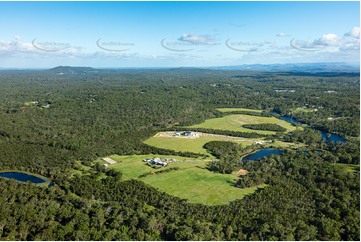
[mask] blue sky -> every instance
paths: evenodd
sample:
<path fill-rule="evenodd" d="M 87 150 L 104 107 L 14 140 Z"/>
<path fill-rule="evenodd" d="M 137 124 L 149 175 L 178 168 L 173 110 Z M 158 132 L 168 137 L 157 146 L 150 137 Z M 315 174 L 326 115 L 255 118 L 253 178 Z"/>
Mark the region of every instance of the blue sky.
<path fill-rule="evenodd" d="M 0 67 L 23 68 L 40 68 L 67 65 L 101 67 L 168 67 L 191 66 L 221 66 L 228 65 L 317 62 L 359 62 L 359 35 L 360 10 L 359 2 L 353 2 L 0 2 Z"/>

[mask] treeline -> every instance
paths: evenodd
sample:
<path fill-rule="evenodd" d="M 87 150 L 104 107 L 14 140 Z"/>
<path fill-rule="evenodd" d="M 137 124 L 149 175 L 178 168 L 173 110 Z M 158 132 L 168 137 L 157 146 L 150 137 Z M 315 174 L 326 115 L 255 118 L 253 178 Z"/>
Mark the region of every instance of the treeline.
<path fill-rule="evenodd" d="M 222 112 L 223 117 L 224 115 L 237 114 L 242 114 L 254 116 L 268 117 L 272 117 L 272 115 L 268 112 L 264 111 L 260 112 L 246 111 L 229 111 L 225 112 Z"/>
<path fill-rule="evenodd" d="M 283 136 L 284 141 L 291 142 L 302 143 L 307 145 L 307 150 L 315 150 L 322 151 L 323 157 L 324 160 L 333 163 L 360 164 L 360 148 L 358 139 L 351 139 L 346 142 L 323 142 L 320 131 L 315 130 L 307 128 L 303 130 L 297 130 L 293 131 L 290 135 Z"/>
<path fill-rule="evenodd" d="M 43 188 L 28 184 L 23 184 L 8 180 L 0 179 L 0 213 L 5 215 L 0 217 L 0 239 L 5 240 L 360 240 L 359 217 L 359 173 L 351 173 L 324 162 L 317 153 L 302 154 L 295 152 L 289 152 L 284 155 L 247 163 L 244 168 L 248 170 L 250 174 L 255 173 L 266 179 L 267 186 L 244 198 L 223 206 L 207 206 L 199 204 L 191 204 L 184 200 L 163 193 L 141 182 L 132 180 L 121 182 L 118 177 L 104 176 L 100 168 L 90 169 L 90 175 L 76 176 L 71 179 L 64 177 L 64 181 L 58 181 L 61 187 Z"/>
<path fill-rule="evenodd" d="M 138 177 L 141 178 L 147 177 L 147 176 L 156 174 L 169 173 L 169 172 L 179 170 L 179 167 L 173 167 L 165 169 L 159 171 L 151 172 L 147 172 L 143 174 L 142 174 Z"/>
<path fill-rule="evenodd" d="M 178 124 L 183 126 L 199 123 L 208 118 L 220 117 L 225 114 L 216 111 L 216 107 L 243 107 L 267 110 L 279 110 L 283 115 L 301 106 L 318 109 L 316 112 L 302 112 L 294 113 L 295 117 L 317 126 L 344 135 L 359 135 L 359 76 L 343 77 L 339 75 L 327 76 L 320 74 L 309 76 L 295 76 L 288 73 L 276 73 L 248 72 L 241 75 L 236 71 L 168 70 L 139 71 L 125 70 L 123 71 L 104 71 L 94 74 L 55 76 L 51 73 L 38 71 L 16 72 L 2 72 L 0 79 L 0 102 L 1 138 L 3 143 L 8 143 L 7 149 L 13 151 L 4 156 L 0 155 L 0 161 L 6 163 L 8 159 L 16 160 L 16 143 L 31 147 L 35 145 L 51 147 L 53 153 L 67 161 L 79 160 L 92 161 L 98 157 L 113 154 L 143 154 L 157 152 L 168 152 L 144 146 L 141 142 L 153 135 L 158 131 Z M 254 133 L 199 129 L 198 131 L 249 138 L 272 137 L 264 136 Z M 294 89 L 294 93 L 274 92 L 278 87 Z M 38 161 L 39 165 L 46 166 L 53 161 L 49 155 L 46 162 Z M 248 113 L 254 115 L 268 115 L 265 113 Z M 226 85 L 213 86 L 212 83 L 221 83 Z M 50 104 L 49 108 L 41 108 L 45 104 Z M 330 121 L 327 117 L 336 118 Z M 330 89 L 336 93 L 329 93 Z M 39 102 L 33 105 L 32 101 Z M 313 80 L 317 75 L 317 81 Z"/>
<path fill-rule="evenodd" d="M 212 141 L 207 143 L 203 146 L 207 151 L 217 158 L 217 159 L 211 161 L 206 164 L 206 168 L 211 171 L 215 171 L 224 174 L 229 174 L 241 168 L 243 164 L 241 160 L 241 156 L 247 153 L 252 152 L 258 148 L 257 144 L 245 147 L 233 142 L 217 141 Z"/>
<path fill-rule="evenodd" d="M 228 155 L 232 153 L 241 154 L 243 150 L 252 150 L 252 148 L 250 146 L 246 147 L 243 148 L 242 146 L 236 143 L 227 141 L 210 141 L 203 146 L 207 151 L 208 152 L 214 156 L 219 159 L 220 158 Z"/>
<path fill-rule="evenodd" d="M 266 123 L 262 123 L 264 124 L 245 124 L 241 126 L 248 129 L 259 130 L 273 131 L 278 132 L 286 132 L 287 130 L 287 129 L 283 127 L 276 124 Z"/>
<path fill-rule="evenodd" d="M 0 179 L 0 240 L 359 240 L 359 173 L 350 173 L 335 167 L 333 163 L 359 164 L 359 147 L 358 138 L 348 138 L 348 143 L 336 144 L 321 142 L 319 133 L 308 130 L 294 132 L 291 136 L 283 135 L 286 141 L 303 142 L 308 145 L 305 151 L 322 150 L 321 154 L 292 152 L 280 157 L 244 164 L 249 173 L 244 177 L 243 186 L 258 184 L 260 180 L 268 185 L 243 199 L 224 206 L 207 206 L 189 203 L 161 192 L 139 181 L 121 181 L 121 174 L 95 166 L 87 175 L 74 176 L 75 160 L 91 165 L 96 158 L 113 154 L 158 154 L 202 157 L 198 154 L 174 152 L 145 145 L 141 142 L 162 130 L 187 130 L 248 138 L 275 137 L 250 133 L 201 129 L 184 129 L 175 125 L 184 126 L 200 123 L 206 119 L 222 116 L 215 107 L 243 107 L 266 110 L 278 110 L 284 115 L 304 106 L 312 112 L 294 112 L 294 117 L 342 135 L 359 136 L 359 76 L 326 75 L 320 74 L 272 73 L 176 69 L 172 70 L 138 70 L 104 71 L 99 74 L 61 75 L 38 71 L 20 71 L 1 72 L 0 81 L 0 164 L 3 169 L 14 169 L 38 173 L 54 180 L 57 185 L 49 189 Z M 223 162 L 211 164 L 210 169 L 216 168 L 218 172 L 228 173 L 234 169 L 233 164 L 241 157 L 229 144 L 230 152 L 208 147 L 215 154 L 219 155 Z M 277 88 L 291 89 L 295 92 L 276 92 Z M 40 105 L 31 105 L 34 100 Z"/>
<path fill-rule="evenodd" d="M 270 135 L 263 135 L 258 133 L 252 132 L 243 132 L 226 130 L 216 129 L 196 128 L 190 128 L 179 126 L 173 126 L 175 127 L 165 128 L 161 130 L 164 131 L 190 131 L 207 133 L 214 134 L 230 136 L 237 137 L 252 138 L 271 137 Z"/>

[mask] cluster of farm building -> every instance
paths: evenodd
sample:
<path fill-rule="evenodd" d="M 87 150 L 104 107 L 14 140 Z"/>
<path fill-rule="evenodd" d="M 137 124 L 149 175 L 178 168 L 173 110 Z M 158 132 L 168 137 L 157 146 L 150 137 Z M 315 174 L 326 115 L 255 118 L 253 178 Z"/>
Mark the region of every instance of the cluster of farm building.
<path fill-rule="evenodd" d="M 194 132 L 190 131 L 184 131 L 182 132 L 176 132 L 175 131 L 174 136 L 178 137 L 181 136 L 191 137 L 198 136 L 198 134 Z"/>
<path fill-rule="evenodd" d="M 176 162 L 176 160 L 172 158 L 162 158 L 164 159 L 158 158 L 147 158 L 142 161 L 145 162 L 146 162 L 151 165 L 156 165 L 163 166 L 163 167 L 167 166 L 168 163 L 172 163 Z"/>

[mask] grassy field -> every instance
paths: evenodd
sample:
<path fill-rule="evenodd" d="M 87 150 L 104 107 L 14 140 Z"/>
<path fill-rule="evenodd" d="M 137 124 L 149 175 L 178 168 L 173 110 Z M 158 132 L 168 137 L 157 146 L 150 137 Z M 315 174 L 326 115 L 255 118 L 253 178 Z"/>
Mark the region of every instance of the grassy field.
<path fill-rule="evenodd" d="M 201 136 L 195 139 L 191 139 L 175 137 L 160 137 L 154 136 L 144 141 L 145 144 L 156 147 L 173 150 L 186 152 L 186 151 L 204 154 L 211 155 L 202 147 L 207 143 L 211 141 L 221 141 L 223 140 L 212 136 Z M 253 144 L 253 139 L 240 138 L 239 141 L 235 141 L 235 142 L 243 145 L 244 147 Z"/>
<path fill-rule="evenodd" d="M 345 171 L 346 172 L 352 173 L 360 171 L 360 167 L 359 165 L 349 164 L 336 163 L 335 165 L 334 163 L 334 166 Z"/>
<path fill-rule="evenodd" d="M 124 179 L 136 179 L 141 175 L 148 172 L 153 172 L 165 169 L 176 166 L 180 168 L 187 168 L 195 166 L 200 165 L 204 166 L 207 161 L 205 160 L 201 160 L 193 158 L 183 157 L 177 156 L 155 155 L 133 155 L 125 156 L 113 155 L 109 157 L 119 162 L 120 163 L 114 164 L 109 166 L 114 169 L 122 172 Z M 143 160 L 147 158 L 155 158 L 153 157 L 166 158 L 172 158 L 176 159 L 177 163 L 171 163 L 166 167 L 162 167 L 158 169 L 155 169 L 147 165 Z M 105 164 L 106 162 L 100 161 Z"/>
<path fill-rule="evenodd" d="M 253 193 L 258 187 L 243 189 L 237 188 L 231 185 L 238 179 L 237 174 L 224 174 L 209 172 L 205 167 L 207 160 L 198 160 L 193 158 L 189 158 L 176 156 L 152 155 L 136 155 L 124 156 L 112 155 L 109 157 L 119 162 L 119 163 L 108 166 L 122 172 L 124 179 L 135 179 L 140 180 L 171 195 L 186 199 L 190 202 L 195 203 L 200 203 L 208 205 L 215 205 L 226 204 L 237 199 L 242 199 L 245 195 Z M 146 165 L 142 160 L 146 158 L 153 158 L 151 157 L 170 158 L 174 158 L 178 162 L 168 164 L 168 166 L 157 169 L 152 168 Z M 154 172 L 170 168 L 171 167 L 179 167 L 179 170 L 169 172 L 160 174 L 155 174 L 140 178 L 138 177 L 147 172 Z"/>
<path fill-rule="evenodd" d="M 299 143 L 295 144 L 297 143 L 287 142 L 280 141 L 276 141 L 273 143 L 269 143 L 268 146 L 270 146 L 280 148 L 300 148 L 305 146 L 305 144 L 301 143 Z"/>
<path fill-rule="evenodd" d="M 203 168 L 195 167 L 183 169 L 163 174 L 148 176 L 142 179 L 144 182 L 157 188 L 162 191 L 166 192 L 171 195 L 186 199 L 190 202 L 195 203 L 200 203 L 208 205 L 216 205 L 225 204 L 235 200 L 243 198 L 245 195 L 253 193 L 257 188 L 240 189 L 232 186 L 237 179 L 237 175 L 228 175 L 211 172 Z"/>
<path fill-rule="evenodd" d="M 300 107 L 296 108 L 291 110 L 293 114 L 294 113 L 301 112 L 309 113 L 310 112 L 314 112 L 315 110 L 316 109 L 311 109 Z"/>
<path fill-rule="evenodd" d="M 217 110 L 221 112 L 227 112 L 240 111 L 255 112 L 260 113 L 264 110 L 251 109 L 245 108 L 218 108 Z"/>
<path fill-rule="evenodd" d="M 259 124 L 266 123 L 277 124 L 287 129 L 287 131 L 292 131 L 297 129 L 289 123 L 283 120 L 278 119 L 274 117 L 265 117 L 248 115 L 240 114 L 235 114 L 233 115 L 228 115 L 224 117 L 218 118 L 209 119 L 202 123 L 188 127 L 193 128 L 201 128 L 214 129 L 227 130 L 245 132 L 255 132 L 261 134 L 276 134 L 272 131 L 268 131 L 254 130 L 243 128 L 242 125 L 247 124 Z"/>
<path fill-rule="evenodd" d="M 85 171 L 85 173 L 92 168 L 89 167 L 84 165 L 79 161 L 77 161 L 79 160 L 75 161 L 75 169 L 71 169 L 72 173 L 72 176 L 77 175 L 75 174 L 82 175 Z"/>
<path fill-rule="evenodd" d="M 143 142 L 156 147 L 178 151 L 199 153 L 209 155 L 210 159 L 200 159 L 159 155 L 137 155 L 123 156 L 113 155 L 109 157 L 115 160 L 119 163 L 108 166 L 122 172 L 124 179 L 135 179 L 140 180 L 171 195 L 186 199 L 190 202 L 211 205 L 215 205 L 226 204 L 237 199 L 242 199 L 245 195 L 253 193 L 258 187 L 244 189 L 240 189 L 233 186 L 238 178 L 237 173 L 227 174 L 214 173 L 205 169 L 206 163 L 212 158 L 203 147 L 207 142 L 214 141 L 224 141 L 232 138 L 232 141 L 247 146 L 261 139 L 252 139 L 240 138 L 202 134 L 196 138 L 185 138 L 172 136 L 171 132 L 161 132 Z M 296 128 L 285 121 L 272 117 L 262 117 L 258 116 L 235 114 L 237 115 L 230 115 L 220 118 L 210 119 L 201 124 L 190 126 L 192 128 L 202 128 L 228 130 L 246 132 L 257 132 L 263 134 L 273 134 L 276 132 L 268 131 L 260 131 L 247 129 L 242 127 L 243 124 L 252 124 L 271 123 L 280 125 L 290 131 Z M 174 158 L 178 162 L 168 164 L 168 166 L 157 169 L 152 168 L 142 161 L 146 158 L 155 158 L 153 157 L 168 158 Z M 222 108 L 217 110 L 222 112 L 239 111 L 246 111 L 261 112 L 261 110 L 255 110 L 240 108 Z M 166 173 L 154 174 L 139 178 L 139 176 L 149 172 L 153 173 L 162 170 L 167 169 L 173 167 L 178 167 L 179 169 Z M 277 142 L 266 144 L 278 147 L 295 147 L 295 144 L 276 141 Z M 103 162 L 100 158 L 97 162 Z"/>

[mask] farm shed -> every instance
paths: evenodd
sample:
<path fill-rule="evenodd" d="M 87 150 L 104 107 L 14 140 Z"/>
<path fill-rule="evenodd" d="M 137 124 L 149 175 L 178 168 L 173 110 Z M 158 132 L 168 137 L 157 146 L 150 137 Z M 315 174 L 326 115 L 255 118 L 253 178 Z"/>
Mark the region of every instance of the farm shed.
<path fill-rule="evenodd" d="M 102 158 L 102 160 L 110 164 L 115 164 L 118 162 L 108 157 L 105 158 Z"/>
<path fill-rule="evenodd" d="M 242 176 L 247 175 L 248 171 L 244 169 L 240 169 L 238 172 L 240 176 L 241 175 Z"/>

